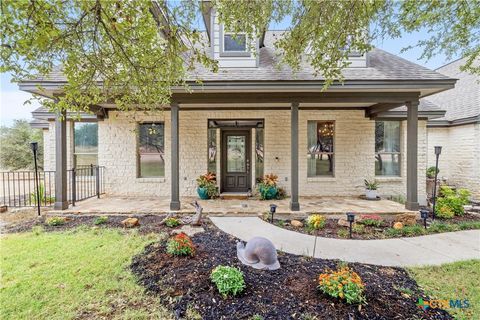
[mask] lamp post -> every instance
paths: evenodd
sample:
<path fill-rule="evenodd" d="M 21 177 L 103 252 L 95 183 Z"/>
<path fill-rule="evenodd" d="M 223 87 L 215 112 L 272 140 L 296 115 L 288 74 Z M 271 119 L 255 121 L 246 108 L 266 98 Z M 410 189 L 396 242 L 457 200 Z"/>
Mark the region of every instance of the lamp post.
<path fill-rule="evenodd" d="M 427 225 L 428 211 L 427 209 L 424 209 L 420 210 L 421 219 L 423 219 L 424 223 L 424 228 L 427 229 Z"/>
<path fill-rule="evenodd" d="M 36 142 L 32 142 L 30 143 L 33 154 L 34 159 L 35 179 L 36 194 L 37 210 L 38 216 L 40 216 L 41 215 L 40 210 L 40 205 L 41 207 L 40 200 L 40 194 L 38 176 L 38 168 L 37 159 L 38 143 Z"/>
<path fill-rule="evenodd" d="M 434 186 L 433 195 L 433 211 L 432 220 L 435 220 L 435 215 L 436 215 L 435 211 L 436 203 L 436 190 L 438 171 L 438 167 L 439 157 L 441 153 L 442 147 L 440 146 L 435 146 L 434 148 L 434 152 L 436 157 L 435 174 Z"/>
<path fill-rule="evenodd" d="M 355 219 L 355 214 L 351 212 L 347 213 L 347 220 L 349 223 L 349 237 L 352 238 L 352 225 Z"/>
<path fill-rule="evenodd" d="M 270 204 L 270 211 L 271 217 L 270 222 L 273 223 L 274 215 L 276 211 L 277 205 L 273 204 Z"/>

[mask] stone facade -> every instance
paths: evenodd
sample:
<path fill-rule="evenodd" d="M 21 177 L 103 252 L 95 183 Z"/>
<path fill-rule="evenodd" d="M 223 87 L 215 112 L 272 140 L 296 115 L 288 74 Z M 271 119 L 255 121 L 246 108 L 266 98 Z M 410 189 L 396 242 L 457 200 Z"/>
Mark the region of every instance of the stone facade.
<path fill-rule="evenodd" d="M 439 167 L 440 171 L 439 176 L 446 179 L 449 184 L 470 190 L 475 198 L 480 198 L 480 123 L 446 127 L 432 127 L 428 128 L 428 166 L 435 166 L 435 161 L 434 146 L 442 146 L 442 152 L 439 158 Z"/>
<path fill-rule="evenodd" d="M 375 121 L 366 118 L 363 110 L 299 110 L 299 195 L 304 196 L 357 196 L 364 193 L 363 179 L 374 179 L 374 157 L 375 147 L 374 143 Z M 136 196 L 170 196 L 170 130 L 170 112 L 168 110 L 146 115 L 111 111 L 108 118 L 98 123 L 99 144 L 98 149 L 98 164 L 105 167 L 106 191 L 110 194 Z M 192 110 L 184 111 L 180 110 L 180 196 L 196 196 L 196 178 L 207 171 L 207 141 L 208 119 L 264 119 L 264 174 L 273 173 L 279 176 L 279 185 L 290 194 L 290 110 L 283 109 L 277 110 Z M 307 120 L 324 120 L 335 121 L 335 168 L 333 177 L 307 177 Z M 137 136 L 136 132 L 139 122 L 165 122 L 165 178 L 138 178 Z M 405 196 L 406 184 L 406 121 L 402 122 L 401 166 L 401 177 L 375 177 L 379 182 L 379 192 L 382 196 L 393 195 Z M 418 192 L 420 203 L 425 203 L 426 136 L 426 121 L 419 121 Z M 54 169 L 54 123 L 45 133 L 45 164 Z M 69 135 L 69 163 L 73 163 L 73 150 L 71 138 L 71 124 L 67 127 Z M 217 172 L 220 172 L 220 134 L 217 133 Z M 252 167 L 252 181 L 256 181 L 253 176 L 256 168 Z M 252 163 L 254 166 L 253 155 L 254 143 L 252 143 Z M 252 142 L 254 142 L 254 135 L 252 130 Z"/>
<path fill-rule="evenodd" d="M 55 143 L 55 121 L 49 121 L 49 130 L 43 130 L 44 150 L 44 171 L 55 171 L 55 157 L 56 153 L 55 152 L 56 148 Z M 73 168 L 74 158 L 73 128 L 73 122 L 69 121 L 67 123 L 67 168 L 69 169 Z"/>

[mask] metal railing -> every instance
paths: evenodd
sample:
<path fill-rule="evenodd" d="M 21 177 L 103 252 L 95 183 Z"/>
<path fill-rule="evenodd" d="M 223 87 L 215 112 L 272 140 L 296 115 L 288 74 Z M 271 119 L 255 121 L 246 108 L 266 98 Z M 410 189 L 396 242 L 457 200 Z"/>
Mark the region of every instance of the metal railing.
<path fill-rule="evenodd" d="M 35 183 L 35 171 L 5 171 L 0 173 L 0 205 L 11 207 L 37 207 L 37 191 Z M 78 201 L 94 197 L 98 197 L 105 192 L 105 167 L 90 165 L 92 166 L 79 166 L 73 169 L 67 170 L 67 194 L 68 200 L 73 206 Z M 41 207 L 48 207 L 53 205 L 55 201 L 55 171 L 38 171 L 39 183 L 39 199 Z"/>

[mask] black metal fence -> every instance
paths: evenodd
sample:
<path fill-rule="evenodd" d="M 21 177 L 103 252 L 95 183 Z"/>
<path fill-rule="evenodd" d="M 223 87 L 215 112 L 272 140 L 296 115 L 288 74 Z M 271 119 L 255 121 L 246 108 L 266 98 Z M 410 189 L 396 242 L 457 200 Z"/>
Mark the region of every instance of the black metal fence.
<path fill-rule="evenodd" d="M 37 197 L 40 203 L 40 205 L 44 207 L 52 206 L 55 201 L 55 171 L 38 171 L 39 183 L 39 198 L 37 195 L 35 183 L 35 171 L 10 171 L 8 172 L 0 172 L 0 205 L 11 207 L 33 207 L 37 206 Z M 75 202 L 94 197 L 98 197 L 105 192 L 105 182 L 104 167 L 90 165 L 92 166 L 81 166 L 67 171 L 67 187 L 68 201 L 75 206 Z"/>

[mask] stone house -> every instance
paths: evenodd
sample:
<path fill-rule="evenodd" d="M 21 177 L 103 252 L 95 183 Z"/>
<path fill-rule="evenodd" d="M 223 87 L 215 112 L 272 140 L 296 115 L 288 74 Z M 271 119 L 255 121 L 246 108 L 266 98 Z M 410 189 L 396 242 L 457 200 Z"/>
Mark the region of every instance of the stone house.
<path fill-rule="evenodd" d="M 107 104 L 92 107 L 93 114 L 83 114 L 79 122 L 67 115 L 67 121 L 60 121 L 56 115 L 43 109 L 34 111 L 35 125 L 44 129 L 46 169 L 56 170 L 56 209 L 65 209 L 68 205 L 66 194 L 66 169 L 92 163 L 105 167 L 106 189 L 108 194 L 136 196 L 169 197 L 171 210 L 179 209 L 181 196 L 194 196 L 196 192 L 196 177 L 209 171 L 216 172 L 220 192 L 249 192 L 265 173 L 279 175 L 279 184 L 291 199 L 291 210 L 300 210 L 299 196 L 358 196 L 364 192 L 364 179 L 377 179 L 381 196 L 396 195 L 405 197 L 407 209 L 415 209 L 426 201 L 425 171 L 427 166 L 427 122 L 445 115 L 436 105 L 420 99 L 454 87 L 456 80 L 376 48 L 365 55 L 354 55 L 349 58 L 350 66 L 343 71 L 344 83 L 336 82 L 323 92 L 324 79 L 305 63 L 296 74 L 285 66 L 278 67 L 273 43 L 283 32 L 267 31 L 255 44 L 256 54 L 250 51 L 245 34 L 234 39 L 218 22 L 213 9 L 205 14 L 207 39 L 212 57 L 219 61 L 220 71 L 216 73 L 198 69 L 190 79 L 193 92 L 174 91 L 171 104 L 160 111 L 144 115 L 127 114 L 116 109 L 115 105 Z M 41 85 L 45 96 L 60 94 L 65 80 L 60 71 L 43 78 L 19 83 L 21 90 L 36 93 Z M 201 86 L 196 83 L 197 76 L 202 80 Z"/>

